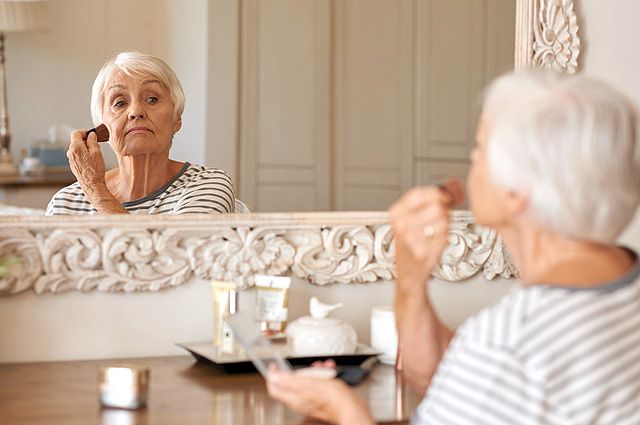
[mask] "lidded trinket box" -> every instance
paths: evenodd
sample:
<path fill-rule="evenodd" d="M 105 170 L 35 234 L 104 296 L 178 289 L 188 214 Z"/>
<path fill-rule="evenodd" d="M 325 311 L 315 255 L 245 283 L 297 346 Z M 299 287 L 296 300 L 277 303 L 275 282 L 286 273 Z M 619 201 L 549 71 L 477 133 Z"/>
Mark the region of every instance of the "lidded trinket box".
<path fill-rule="evenodd" d="M 309 305 L 310 315 L 301 317 L 289 324 L 286 329 L 286 333 L 292 345 L 293 355 L 298 356 L 335 355 L 351 354 L 355 352 L 357 344 L 357 336 L 353 327 L 340 319 L 328 317 L 329 313 L 338 308 L 342 307 L 342 303 L 330 305 L 321 303 L 316 297 L 311 297 Z"/>

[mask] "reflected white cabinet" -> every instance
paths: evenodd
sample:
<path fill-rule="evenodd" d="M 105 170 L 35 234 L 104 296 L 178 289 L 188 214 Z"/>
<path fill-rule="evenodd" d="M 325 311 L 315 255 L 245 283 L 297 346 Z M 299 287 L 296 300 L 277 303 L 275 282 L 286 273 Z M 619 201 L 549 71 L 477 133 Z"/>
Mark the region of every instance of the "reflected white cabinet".
<path fill-rule="evenodd" d="M 513 67 L 515 23 L 515 0 L 244 0 L 239 11 L 240 42 L 239 67 L 239 196 L 256 211 L 354 210 L 384 210 L 408 187 L 439 180 L 449 175 L 465 175 L 468 167 L 468 153 L 474 139 L 474 120 L 479 108 L 479 96 L 484 85 L 496 75 Z"/>

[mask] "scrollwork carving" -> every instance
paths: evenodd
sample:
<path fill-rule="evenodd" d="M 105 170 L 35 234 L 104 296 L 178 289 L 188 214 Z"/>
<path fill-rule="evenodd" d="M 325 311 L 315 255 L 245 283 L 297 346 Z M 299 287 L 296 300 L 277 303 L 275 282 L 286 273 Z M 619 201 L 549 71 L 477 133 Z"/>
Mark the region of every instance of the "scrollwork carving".
<path fill-rule="evenodd" d="M 386 213 L 365 213 L 360 217 L 347 213 L 326 213 L 317 217 L 312 214 L 280 215 L 254 214 L 251 219 L 229 216 L 232 220 L 214 221 L 210 216 L 164 217 L 161 224 L 154 218 L 138 217 L 129 222 L 107 217 L 92 220 L 79 217 L 66 220 L 74 226 L 59 228 L 44 218 L 22 224 L 14 223 L 0 233 L 0 256 L 13 255 L 21 260 L 8 276 L 0 280 L 0 294 L 13 294 L 30 289 L 38 293 L 76 291 L 126 292 L 157 291 L 183 284 L 194 276 L 204 280 L 232 280 L 241 288 L 252 287 L 255 274 L 291 274 L 317 284 L 372 282 L 381 279 L 392 280 L 395 276 L 393 239 Z M 450 232 L 450 245 L 443 255 L 441 264 L 434 274 L 444 280 L 461 281 L 482 271 L 486 278 L 514 276 L 516 272 L 509 257 L 504 254 L 501 241 L 494 231 L 475 226 L 469 212 L 454 212 Z"/>
<path fill-rule="evenodd" d="M 0 279 L 0 295 L 11 294 L 17 293 L 30 288 L 43 273 L 43 265 L 41 259 L 40 250 L 36 241 L 32 234 L 26 229 L 4 229 L 0 231 L 0 257 L 14 256 L 18 258 L 18 264 L 11 266 L 10 271 L 7 276 Z"/>
<path fill-rule="evenodd" d="M 391 247 L 391 228 L 387 225 L 380 226 L 340 226 L 322 229 L 312 233 L 300 234 L 290 236 L 296 242 L 298 249 L 297 261 L 291 269 L 295 275 L 320 285 L 331 283 L 372 282 L 381 279 L 392 279 L 396 276 L 393 267 L 393 251 Z"/>

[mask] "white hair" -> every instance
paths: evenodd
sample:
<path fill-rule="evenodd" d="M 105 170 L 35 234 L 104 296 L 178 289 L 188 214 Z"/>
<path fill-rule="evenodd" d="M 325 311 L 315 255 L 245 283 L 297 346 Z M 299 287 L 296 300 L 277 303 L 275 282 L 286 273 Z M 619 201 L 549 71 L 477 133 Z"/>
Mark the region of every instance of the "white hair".
<path fill-rule="evenodd" d="M 151 77 L 155 78 L 169 90 L 174 106 L 173 116 L 175 120 L 183 114 L 185 99 L 182 87 L 175 73 L 164 61 L 157 57 L 150 55 L 137 52 L 121 52 L 106 63 L 99 71 L 93 84 L 90 105 L 93 123 L 98 126 L 102 121 L 102 112 L 104 101 L 105 87 L 111 74 L 115 69 L 119 69 L 127 75 L 136 78 L 140 78 Z"/>
<path fill-rule="evenodd" d="M 484 101 L 483 114 L 493 126 L 488 139 L 488 163 L 492 180 L 508 190 L 526 194 L 529 198 L 528 214 L 544 227 L 571 237 L 605 243 L 612 243 L 631 220 L 640 200 L 640 141 L 637 112 L 627 98 L 604 83 L 582 76 L 563 76 L 556 74 L 530 71 L 525 73 L 506 75 L 496 80 L 487 90 Z"/>

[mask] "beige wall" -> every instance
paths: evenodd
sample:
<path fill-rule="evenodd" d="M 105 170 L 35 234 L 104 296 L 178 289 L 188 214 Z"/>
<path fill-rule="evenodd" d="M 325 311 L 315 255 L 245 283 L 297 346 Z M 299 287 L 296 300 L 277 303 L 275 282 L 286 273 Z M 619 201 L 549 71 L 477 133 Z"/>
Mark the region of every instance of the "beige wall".
<path fill-rule="evenodd" d="M 584 73 L 605 80 L 626 94 L 635 102 L 636 106 L 640 108 L 640 49 L 638 43 L 640 39 L 640 27 L 637 22 L 640 17 L 640 2 L 636 0 L 582 0 L 578 2 L 578 11 L 581 22 L 581 38 L 583 42 L 583 50 L 580 58 L 581 68 Z M 640 210 L 634 221 L 621 238 L 622 242 L 640 250 Z"/>

